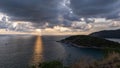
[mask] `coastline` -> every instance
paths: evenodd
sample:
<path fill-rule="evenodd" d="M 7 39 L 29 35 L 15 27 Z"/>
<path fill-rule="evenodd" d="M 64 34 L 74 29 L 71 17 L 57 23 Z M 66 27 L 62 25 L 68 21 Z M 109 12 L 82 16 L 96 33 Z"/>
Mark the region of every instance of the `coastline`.
<path fill-rule="evenodd" d="M 69 43 L 58 41 L 56 41 L 64 44 L 67 44 L 75 47 L 82 48 L 87 48 L 100 49 L 106 49 L 104 48 L 96 47 L 92 47 L 82 46 L 72 43 L 69 42 Z"/>
<path fill-rule="evenodd" d="M 103 50 L 106 49 L 118 49 L 116 48 L 109 48 L 97 47 L 93 46 L 87 47 L 89 46 L 82 46 L 81 44 L 81 46 L 74 43 L 68 42 L 56 41 L 64 44 L 67 44 L 75 47 L 82 48 L 86 48 L 99 49 Z"/>

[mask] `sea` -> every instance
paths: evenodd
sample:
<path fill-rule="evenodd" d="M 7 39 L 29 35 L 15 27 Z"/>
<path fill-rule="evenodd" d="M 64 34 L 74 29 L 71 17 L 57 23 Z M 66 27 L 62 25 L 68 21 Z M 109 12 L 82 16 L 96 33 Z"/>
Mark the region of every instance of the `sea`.
<path fill-rule="evenodd" d="M 58 41 L 67 37 L 69 36 L 41 36 L 25 35 L 0 35 L 0 68 L 30 68 L 30 66 L 46 61 L 58 60 L 62 62 L 63 62 L 63 64 L 67 65 L 72 64 L 80 60 L 81 59 L 85 58 L 94 59 L 100 60 L 103 56 L 104 55 L 104 51 L 100 50 L 101 49 L 84 48 L 80 48 L 76 47 L 66 44 L 61 43 L 59 42 L 55 42 Z M 110 40 L 115 41 L 120 43 L 120 39 L 107 39 Z"/>

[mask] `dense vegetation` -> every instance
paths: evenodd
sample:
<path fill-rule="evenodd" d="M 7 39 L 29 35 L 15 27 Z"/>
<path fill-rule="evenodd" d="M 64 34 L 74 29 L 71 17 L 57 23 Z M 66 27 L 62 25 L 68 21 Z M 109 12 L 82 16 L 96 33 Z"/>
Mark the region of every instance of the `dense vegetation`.
<path fill-rule="evenodd" d="M 119 49 L 120 48 L 120 44 L 117 42 L 115 42 L 104 39 L 96 37 L 89 36 L 85 35 L 77 35 L 75 36 L 71 36 L 60 41 L 60 42 L 73 45 L 85 47 L 95 48 L 106 49 L 106 48 L 108 49 L 112 48 L 110 49 Z"/>
<path fill-rule="evenodd" d="M 40 65 L 34 65 L 30 68 L 69 68 L 65 66 L 64 66 L 62 62 L 58 61 L 54 60 L 56 61 L 51 61 L 40 63 L 38 64 Z"/>

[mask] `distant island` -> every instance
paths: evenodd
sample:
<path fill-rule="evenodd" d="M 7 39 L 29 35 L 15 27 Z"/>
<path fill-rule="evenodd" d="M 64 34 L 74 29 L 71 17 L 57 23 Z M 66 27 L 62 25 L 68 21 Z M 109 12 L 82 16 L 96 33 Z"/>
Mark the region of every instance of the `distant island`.
<path fill-rule="evenodd" d="M 90 48 L 96 48 L 103 49 L 108 48 L 111 49 L 109 48 L 116 49 L 120 48 L 120 44 L 117 42 L 110 41 L 105 39 L 100 38 L 87 35 L 77 35 L 75 36 L 71 36 L 61 40 L 59 42 L 68 44 L 79 47 Z"/>
<path fill-rule="evenodd" d="M 90 36 L 92 36 L 104 38 L 120 38 L 120 29 L 116 30 L 107 30 L 96 32 L 90 34 Z"/>

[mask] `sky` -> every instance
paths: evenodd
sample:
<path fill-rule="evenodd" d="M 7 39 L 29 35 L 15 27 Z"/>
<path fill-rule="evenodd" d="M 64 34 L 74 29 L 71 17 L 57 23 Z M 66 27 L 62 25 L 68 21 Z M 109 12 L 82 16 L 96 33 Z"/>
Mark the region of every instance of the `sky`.
<path fill-rule="evenodd" d="M 120 27 L 120 0 L 0 0 L 0 29 L 4 29 L 10 31 L 10 30 L 14 31 L 27 32 L 32 31 L 37 29 L 41 29 L 44 33 L 53 33 L 51 32 L 60 33 L 82 33 L 90 33 L 96 31 L 104 30 L 119 29 Z"/>

